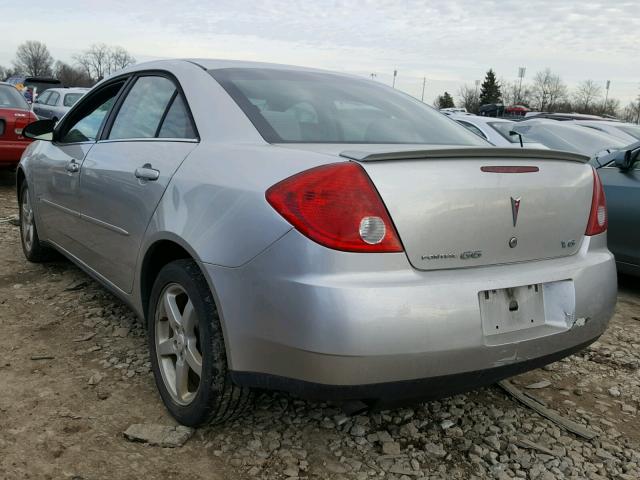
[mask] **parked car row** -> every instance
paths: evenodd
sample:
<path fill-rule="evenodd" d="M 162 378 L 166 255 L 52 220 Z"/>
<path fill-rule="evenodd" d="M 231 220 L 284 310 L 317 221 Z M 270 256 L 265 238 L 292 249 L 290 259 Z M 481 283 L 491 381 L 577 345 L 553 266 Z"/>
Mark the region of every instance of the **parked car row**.
<path fill-rule="evenodd" d="M 44 82 L 48 79 L 26 77 L 11 77 L 12 83 L 6 82 L 0 82 L 0 168 L 15 167 L 18 163 L 23 152 L 31 140 L 22 135 L 23 127 L 39 119 L 50 119 L 56 122 L 64 116 L 71 108 L 89 89 L 85 88 L 53 88 L 54 85 L 59 85 L 59 81 Z M 32 81 L 31 86 L 39 85 L 43 88 L 33 104 L 29 104 L 24 94 L 17 87 L 26 87 L 15 82 Z M 39 83 L 34 83 L 36 79 Z"/>

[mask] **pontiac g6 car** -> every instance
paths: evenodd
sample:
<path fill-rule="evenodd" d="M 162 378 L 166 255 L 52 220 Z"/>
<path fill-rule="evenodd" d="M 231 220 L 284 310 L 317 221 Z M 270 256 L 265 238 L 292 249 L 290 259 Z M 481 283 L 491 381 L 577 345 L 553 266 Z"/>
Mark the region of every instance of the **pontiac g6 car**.
<path fill-rule="evenodd" d="M 607 214 L 601 183 L 585 157 L 557 151 L 495 148 L 449 118 L 398 91 L 369 80 L 305 68 L 229 61 L 175 60 L 136 65 L 106 79 L 86 94 L 57 125 L 45 120 L 31 124 L 26 133 L 37 140 L 25 151 L 17 176 L 23 250 L 30 261 L 46 261 L 52 248 L 64 254 L 130 305 L 147 324 L 153 371 L 163 401 L 175 419 L 189 426 L 228 418 L 247 405 L 253 388 L 281 389 L 307 397 L 383 404 L 427 399 L 464 391 L 559 359 L 588 345 L 604 332 L 616 301 L 615 263 L 606 245 Z"/>

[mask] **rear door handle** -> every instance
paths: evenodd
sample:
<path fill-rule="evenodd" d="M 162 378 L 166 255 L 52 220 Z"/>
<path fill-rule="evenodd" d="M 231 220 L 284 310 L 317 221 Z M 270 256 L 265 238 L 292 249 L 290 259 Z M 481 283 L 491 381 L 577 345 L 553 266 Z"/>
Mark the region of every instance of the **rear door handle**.
<path fill-rule="evenodd" d="M 65 170 L 70 173 L 77 173 L 80 169 L 80 164 L 74 159 L 73 159 L 65 166 Z"/>
<path fill-rule="evenodd" d="M 149 181 L 155 181 L 159 179 L 160 173 L 158 170 L 152 168 L 151 164 L 146 164 L 141 167 L 135 170 L 135 176 L 139 179 Z"/>

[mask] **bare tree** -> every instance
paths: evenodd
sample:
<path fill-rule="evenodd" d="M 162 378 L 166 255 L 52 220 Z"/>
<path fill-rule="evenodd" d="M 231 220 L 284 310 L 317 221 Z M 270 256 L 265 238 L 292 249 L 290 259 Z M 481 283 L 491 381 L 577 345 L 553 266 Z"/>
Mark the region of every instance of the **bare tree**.
<path fill-rule="evenodd" d="M 622 113 L 623 120 L 634 123 L 640 123 L 640 95 L 635 102 L 630 102 L 624 109 Z"/>
<path fill-rule="evenodd" d="M 93 44 L 90 48 L 81 54 L 74 57 L 74 59 L 88 75 L 96 81 L 100 80 L 110 73 L 110 48 L 105 44 Z"/>
<path fill-rule="evenodd" d="M 126 67 L 135 63 L 136 59 L 131 55 L 123 47 L 118 46 L 111 48 L 110 55 L 110 69 L 109 73 L 113 73 L 115 71 L 120 70 Z"/>
<path fill-rule="evenodd" d="M 602 95 L 602 88 L 595 82 L 591 80 L 587 80 L 578 85 L 573 95 L 574 103 L 573 105 L 575 109 L 581 113 L 591 113 L 598 108 L 596 102 Z"/>
<path fill-rule="evenodd" d="M 13 75 L 14 73 L 13 69 L 4 67 L 0 65 L 0 81 L 3 81 L 7 79 Z"/>
<path fill-rule="evenodd" d="M 548 67 L 543 71 L 536 73 L 531 90 L 531 96 L 532 104 L 538 111 L 555 111 L 556 107 L 567 99 L 567 87 L 562 81 L 559 75 L 552 73 Z"/>
<path fill-rule="evenodd" d="M 37 41 L 28 41 L 18 46 L 14 63 L 15 70 L 20 73 L 31 76 L 48 76 L 52 73 L 51 69 L 53 63 L 53 59 L 44 43 Z"/>
<path fill-rule="evenodd" d="M 460 88 L 458 92 L 459 102 L 458 101 L 459 106 L 464 107 L 469 112 L 477 113 L 479 109 L 479 94 L 478 89 L 472 86 L 466 84 Z"/>
<path fill-rule="evenodd" d="M 60 61 L 56 61 L 54 68 L 54 74 L 56 78 L 60 80 L 65 87 L 89 87 L 93 86 L 95 82 L 92 79 L 84 70 L 77 68 Z"/>

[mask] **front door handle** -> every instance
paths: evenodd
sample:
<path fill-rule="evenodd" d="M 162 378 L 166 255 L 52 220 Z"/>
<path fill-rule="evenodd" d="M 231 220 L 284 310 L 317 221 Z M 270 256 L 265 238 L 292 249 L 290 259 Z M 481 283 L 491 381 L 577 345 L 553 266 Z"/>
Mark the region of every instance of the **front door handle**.
<path fill-rule="evenodd" d="M 135 170 L 135 175 L 138 179 L 148 181 L 154 181 L 158 180 L 160 176 L 160 172 L 157 170 L 152 168 L 151 164 L 148 163 Z"/>
<path fill-rule="evenodd" d="M 74 159 L 73 159 L 65 166 L 65 170 L 70 173 L 77 173 L 80 169 L 80 164 Z"/>

